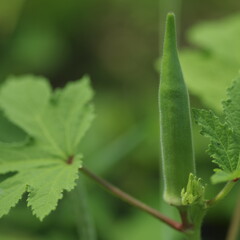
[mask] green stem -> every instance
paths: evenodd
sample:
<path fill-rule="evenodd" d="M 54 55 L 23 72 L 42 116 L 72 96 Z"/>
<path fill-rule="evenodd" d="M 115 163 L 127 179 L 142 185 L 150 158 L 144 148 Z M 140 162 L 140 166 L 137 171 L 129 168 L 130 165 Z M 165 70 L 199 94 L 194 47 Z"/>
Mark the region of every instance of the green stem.
<path fill-rule="evenodd" d="M 194 224 L 194 226 L 192 230 L 185 233 L 187 234 L 185 234 L 186 240 L 199 240 L 203 239 L 201 237 L 201 228 L 204 215 L 204 213 L 201 217 L 200 215 L 198 220 L 197 218 L 197 220 Z"/>
<path fill-rule="evenodd" d="M 188 207 L 187 207 L 185 211 L 180 212 L 183 224 L 184 225 L 186 230 L 184 233 L 185 233 L 185 239 L 188 240 L 201 240 L 201 228 L 203 219 L 206 213 L 206 209 L 201 205 L 193 205 Z"/>
<path fill-rule="evenodd" d="M 226 240 L 237 240 L 240 227 L 240 193 L 237 199 L 236 208 L 235 207 L 234 211 L 229 228 Z"/>
<path fill-rule="evenodd" d="M 231 190 L 236 183 L 237 182 L 231 181 L 229 181 L 217 195 L 212 199 L 207 201 L 207 207 L 209 207 L 215 204 L 219 201 L 223 199 Z"/>
<path fill-rule="evenodd" d="M 194 229 L 191 233 L 192 234 L 189 233 L 185 235 L 185 240 L 201 240 L 201 230 L 199 227 L 198 229 Z"/>
<path fill-rule="evenodd" d="M 76 217 L 77 229 L 79 237 L 79 239 L 84 240 L 95 240 L 97 239 L 96 232 L 92 218 L 89 210 L 87 193 L 85 187 L 85 185 L 82 178 L 80 182 L 80 180 L 78 180 L 77 185 L 72 194 L 74 212 Z"/>

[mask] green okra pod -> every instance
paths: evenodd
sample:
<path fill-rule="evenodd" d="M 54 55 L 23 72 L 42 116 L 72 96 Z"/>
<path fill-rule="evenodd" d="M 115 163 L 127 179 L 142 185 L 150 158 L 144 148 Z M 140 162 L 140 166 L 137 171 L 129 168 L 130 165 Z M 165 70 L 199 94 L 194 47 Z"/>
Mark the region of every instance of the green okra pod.
<path fill-rule="evenodd" d="M 164 40 L 163 55 L 161 63 L 161 74 L 159 94 L 160 122 L 160 132 L 161 148 L 163 168 L 164 188 L 164 200 L 171 205 L 180 206 L 182 205 L 181 198 L 181 190 L 187 186 L 189 175 L 191 173 L 195 174 L 195 165 L 192 139 L 191 122 L 189 100 L 189 95 L 184 80 L 178 56 L 176 42 L 175 18 L 173 13 L 169 13 L 167 16 L 166 27 Z"/>

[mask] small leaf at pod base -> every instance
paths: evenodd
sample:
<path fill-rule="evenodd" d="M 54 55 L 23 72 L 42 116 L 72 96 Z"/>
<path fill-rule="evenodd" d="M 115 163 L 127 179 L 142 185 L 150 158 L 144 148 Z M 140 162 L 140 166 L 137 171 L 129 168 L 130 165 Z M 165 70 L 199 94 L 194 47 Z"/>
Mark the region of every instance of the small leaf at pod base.
<path fill-rule="evenodd" d="M 205 202 L 204 198 L 205 194 L 205 187 L 202 183 L 202 179 L 198 178 L 191 173 L 189 175 L 188 183 L 185 189 L 184 187 L 181 192 L 182 202 L 183 205 L 187 205 L 198 204 L 203 205 Z"/>

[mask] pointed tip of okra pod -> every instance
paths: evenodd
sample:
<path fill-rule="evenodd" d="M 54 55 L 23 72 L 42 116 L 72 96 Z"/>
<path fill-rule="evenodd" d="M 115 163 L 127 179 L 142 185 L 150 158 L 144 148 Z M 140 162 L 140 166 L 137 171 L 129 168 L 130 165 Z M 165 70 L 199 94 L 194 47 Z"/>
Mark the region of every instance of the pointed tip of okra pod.
<path fill-rule="evenodd" d="M 172 19 L 174 22 L 175 16 L 174 12 L 170 12 L 172 11 L 168 12 L 167 16 L 167 20 L 170 19 Z"/>
<path fill-rule="evenodd" d="M 175 49 L 176 47 L 176 35 L 175 18 L 175 14 L 172 12 L 170 12 L 167 14 L 166 21 L 164 43 L 164 48 L 168 48 Z"/>

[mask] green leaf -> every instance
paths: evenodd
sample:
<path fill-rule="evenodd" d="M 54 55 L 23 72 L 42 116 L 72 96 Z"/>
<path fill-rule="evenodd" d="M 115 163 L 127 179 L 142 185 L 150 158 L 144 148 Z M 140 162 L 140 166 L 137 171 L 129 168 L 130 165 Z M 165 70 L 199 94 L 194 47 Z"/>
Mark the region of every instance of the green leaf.
<path fill-rule="evenodd" d="M 240 76 L 238 76 L 238 77 L 234 79 L 232 84 L 230 88 L 227 89 L 227 98 L 223 103 L 224 114 L 226 115 L 226 119 L 227 121 L 238 135 L 240 135 L 240 109 L 239 105 L 240 101 L 240 97 L 239 93 L 240 89 Z"/>
<path fill-rule="evenodd" d="M 237 181 L 240 177 L 240 166 L 238 166 L 236 170 L 232 172 L 226 172 L 220 169 L 214 169 L 215 173 L 211 178 L 212 182 L 215 183 L 230 181 Z"/>
<path fill-rule="evenodd" d="M 228 87 L 232 80 L 235 76 L 238 70 L 239 66 L 236 62 L 226 61 L 226 59 L 222 59 L 217 56 L 213 54 L 202 51 L 196 50 L 185 49 L 180 52 L 180 59 L 185 79 L 188 87 L 191 94 L 197 96 L 201 101 L 204 104 L 219 112 L 222 110 L 221 106 L 221 102 L 225 95 L 226 88 Z"/>
<path fill-rule="evenodd" d="M 187 33 L 187 38 L 191 46 L 197 46 L 197 49 L 192 47 L 183 49 L 180 53 L 180 59 L 185 79 L 190 92 L 196 96 L 206 105 L 219 112 L 221 111 L 221 100 L 224 98 L 225 90 L 229 85 L 239 69 L 240 63 L 240 57 L 239 53 L 240 49 L 240 30 L 239 26 L 240 20 L 240 14 L 236 14 L 229 17 L 212 21 L 203 22 L 193 26 Z"/>
<path fill-rule="evenodd" d="M 17 203 L 22 197 L 23 194 L 26 190 L 26 184 L 24 181 L 24 175 L 21 173 L 9 178 L 1 183 L 0 186 L 0 216 L 2 216 L 8 213 L 11 207 L 14 207 Z"/>
<path fill-rule="evenodd" d="M 29 137 L 23 130 L 12 123 L 5 117 L 3 112 L 1 110 L 0 113 L 0 144 L 4 144 L 19 145 L 23 145 L 27 143 L 30 139 Z"/>
<path fill-rule="evenodd" d="M 81 166 L 80 156 L 77 155 L 74 159 L 73 164 L 66 165 L 63 161 L 58 162 L 58 164 L 54 165 L 45 168 L 38 168 L 27 172 L 28 178 L 30 182 L 31 179 L 31 186 L 30 183 L 27 190 L 29 193 L 28 202 L 28 206 L 31 206 L 34 214 L 42 220 L 45 216 L 49 214 L 49 212 L 55 209 L 57 205 L 59 199 L 63 197 L 63 190 L 69 191 L 73 189 L 75 185 L 75 181 L 78 177 L 78 172 L 80 164 Z"/>
<path fill-rule="evenodd" d="M 215 55 L 219 56 L 219 57 L 228 61 L 234 62 L 239 64 L 240 60 L 240 54 L 239 56 L 240 46 L 239 38 L 240 36 L 240 30 L 239 26 L 240 20 L 240 14 L 238 13 L 233 15 L 226 17 L 222 19 L 218 19 L 213 21 L 204 22 L 196 25 L 194 28 L 189 31 L 188 36 L 189 41 L 195 45 L 205 49 L 205 50 L 210 51 Z"/>
<path fill-rule="evenodd" d="M 240 160 L 239 156 L 240 150 L 240 138 L 230 127 L 227 122 L 223 123 L 220 120 L 212 111 L 194 109 L 193 111 L 195 119 L 197 123 L 201 128 L 201 134 L 209 138 L 210 138 L 210 143 L 207 151 L 212 158 L 214 163 L 215 163 L 220 167 L 212 178 L 212 180 L 214 183 L 232 180 L 236 178 L 240 177 L 239 172 Z"/>
<path fill-rule="evenodd" d="M 0 216 L 7 214 L 11 207 L 15 206 L 18 201 L 24 192 L 28 191 L 28 206 L 31 206 L 33 213 L 41 220 L 53 210 L 56 208 L 58 200 L 62 198 L 64 190 L 70 191 L 74 188 L 76 179 L 78 178 L 78 171 L 81 166 L 81 157 L 78 145 L 89 127 L 94 115 L 93 112 L 93 107 L 89 102 L 94 94 L 89 85 L 89 80 L 86 76 L 82 80 L 70 83 L 63 89 L 59 89 L 53 92 L 47 80 L 41 77 L 27 76 L 21 77 L 10 77 L 0 90 L 0 105 L 8 119 L 22 129 L 31 136 L 31 140 L 27 144 L 18 146 L 0 145 L 0 174 L 14 172 L 15 174 L 4 181 L 0 183 Z"/>
<path fill-rule="evenodd" d="M 196 177 L 194 174 L 190 173 L 186 189 L 184 187 L 181 192 L 182 203 L 183 205 L 187 205 L 200 204 L 200 205 L 204 204 L 205 187 L 203 186 L 202 181 L 201 179 Z"/>

